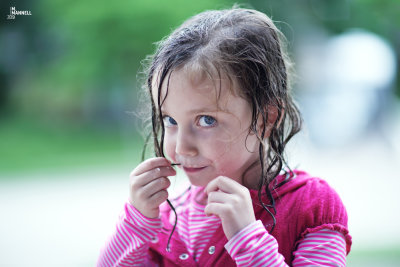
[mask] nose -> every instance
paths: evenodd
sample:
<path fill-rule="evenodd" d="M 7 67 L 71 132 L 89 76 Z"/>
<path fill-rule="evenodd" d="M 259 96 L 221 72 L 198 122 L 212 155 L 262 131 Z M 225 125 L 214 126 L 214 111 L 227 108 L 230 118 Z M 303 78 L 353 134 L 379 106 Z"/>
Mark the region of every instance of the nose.
<path fill-rule="evenodd" d="M 175 150 L 176 154 L 183 156 L 196 156 L 198 152 L 196 143 L 195 138 L 191 130 L 187 129 L 179 129 L 177 137 Z"/>

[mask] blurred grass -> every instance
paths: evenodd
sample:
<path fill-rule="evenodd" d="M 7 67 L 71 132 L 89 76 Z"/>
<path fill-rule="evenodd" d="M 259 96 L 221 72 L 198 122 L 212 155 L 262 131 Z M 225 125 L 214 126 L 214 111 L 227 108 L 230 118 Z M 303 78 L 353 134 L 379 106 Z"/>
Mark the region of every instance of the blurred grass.
<path fill-rule="evenodd" d="M 31 171 L 54 170 L 62 170 L 100 166 L 105 167 L 119 165 L 124 165 L 139 161 L 143 144 L 141 137 L 132 130 L 132 134 L 123 135 L 118 127 L 109 125 L 102 127 L 87 126 L 87 125 L 56 122 L 29 120 L 26 118 L 12 118 L 0 121 L 0 179 L 4 179 L 8 174 L 24 173 Z"/>
<path fill-rule="evenodd" d="M 353 249 L 347 257 L 347 266 L 353 267 L 362 266 L 400 266 L 400 247 L 389 247 L 387 248 L 375 248 Z"/>

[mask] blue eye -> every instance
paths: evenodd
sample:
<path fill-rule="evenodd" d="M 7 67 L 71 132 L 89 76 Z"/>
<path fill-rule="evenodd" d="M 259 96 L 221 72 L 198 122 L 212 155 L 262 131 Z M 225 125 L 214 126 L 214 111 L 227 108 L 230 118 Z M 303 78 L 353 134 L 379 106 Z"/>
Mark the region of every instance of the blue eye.
<path fill-rule="evenodd" d="M 164 116 L 163 118 L 163 122 L 165 127 L 169 127 L 177 125 L 177 123 L 172 117 L 168 116 Z"/>
<path fill-rule="evenodd" d="M 210 116 L 204 115 L 205 116 L 201 116 L 199 120 L 199 125 L 203 127 L 210 127 L 215 126 L 217 122 L 214 118 Z"/>

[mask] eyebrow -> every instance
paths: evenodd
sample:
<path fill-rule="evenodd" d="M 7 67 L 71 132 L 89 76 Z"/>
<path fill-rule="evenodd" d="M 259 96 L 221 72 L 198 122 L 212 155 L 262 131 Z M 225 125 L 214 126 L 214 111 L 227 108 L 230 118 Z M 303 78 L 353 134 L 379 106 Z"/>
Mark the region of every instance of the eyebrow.
<path fill-rule="evenodd" d="M 220 112 L 225 113 L 229 113 L 228 111 L 221 109 L 211 109 L 201 108 L 199 109 L 194 109 L 189 111 L 189 113 L 193 114 L 204 113 L 215 113 Z M 165 108 L 162 107 L 161 110 L 161 112 L 166 113 Z"/>

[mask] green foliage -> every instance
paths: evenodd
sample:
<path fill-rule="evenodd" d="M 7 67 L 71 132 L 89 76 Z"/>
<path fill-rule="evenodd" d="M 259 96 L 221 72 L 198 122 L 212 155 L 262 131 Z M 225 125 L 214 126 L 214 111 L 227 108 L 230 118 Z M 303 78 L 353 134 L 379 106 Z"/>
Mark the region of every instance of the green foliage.
<path fill-rule="evenodd" d="M 5 178 L 9 174 L 45 169 L 54 170 L 61 170 L 79 167 L 120 166 L 127 166 L 130 168 L 140 160 L 141 151 L 143 146 L 143 140 L 136 134 L 132 134 L 125 140 L 116 127 L 111 127 L 107 130 L 77 124 L 75 125 L 68 124 L 64 125 L 60 122 L 57 124 L 29 120 L 22 118 L 11 118 L 13 119 L 3 120 L 0 126 L 0 178 Z"/>
<path fill-rule="evenodd" d="M 14 112 L 43 117 L 64 117 L 77 120 L 89 120 L 101 113 L 106 120 L 116 107 L 122 110 L 131 109 L 136 103 L 138 83 L 136 77 L 141 61 L 155 50 L 154 43 L 161 39 L 188 17 L 206 9 L 231 7 L 233 2 L 229 0 L 216 1 L 212 0 L 196 1 L 173 0 L 165 1 L 158 0 L 140 1 L 65 1 L 38 0 L 32 7 L 34 16 L 20 21 L 26 29 L 23 33 L 28 47 L 19 53 L 26 63 L 20 72 L 13 74 L 19 78 L 5 82 L 12 88 L 7 90 L 12 96 L 7 98 Z M 294 32 L 300 32 L 311 25 L 327 29 L 333 33 L 339 33 L 349 28 L 358 27 L 372 31 L 386 37 L 394 47 L 400 47 L 399 33 L 400 23 L 400 3 L 396 0 L 334 0 L 301 0 L 297 1 L 283 0 L 251 0 L 243 1 L 244 5 L 256 8 L 272 16 L 274 20 L 288 22 L 289 25 L 279 24 L 291 42 Z"/>
<path fill-rule="evenodd" d="M 126 120 L 129 116 L 124 112 L 135 109 L 137 84 L 136 75 L 142 60 L 155 49 L 155 43 L 168 34 L 185 19 L 205 9 L 220 8 L 232 6 L 228 1 L 215 2 L 211 0 L 187 2 L 182 0 L 116 1 L 65 1 L 40 0 L 23 7 L 32 11 L 32 17 L 24 17 L 13 22 L 7 22 L 9 28 L 18 38 L 10 41 L 15 50 L 9 60 L 24 62 L 13 70 L 9 69 L 6 83 L 9 87 L 7 99 L 11 112 L 0 120 L 0 168 L 0 177 L 2 173 L 47 168 L 67 168 L 71 166 L 83 166 L 103 164 L 120 164 L 127 161 L 125 157 L 127 153 L 133 158 L 139 160 L 142 148 L 139 137 L 129 134 L 135 132 Z M 120 136 L 127 136 L 125 141 Z"/>
<path fill-rule="evenodd" d="M 31 67 L 27 68 L 17 83 L 12 98 L 16 103 L 18 110 L 44 116 L 56 115 L 72 117 L 79 117 L 89 109 L 94 109 L 94 114 L 99 111 L 109 113 L 115 97 L 122 100 L 122 104 L 130 105 L 135 100 L 136 74 L 140 66 L 140 61 L 148 54 L 152 53 L 155 48 L 153 44 L 161 39 L 185 19 L 205 9 L 227 7 L 226 1 L 222 1 L 216 4 L 213 0 L 187 2 L 182 0 L 160 1 L 156 0 L 146 1 L 63 1 L 39 0 L 35 8 L 36 23 L 33 36 L 40 45 L 32 48 L 33 59 Z"/>
<path fill-rule="evenodd" d="M 358 248 L 352 249 L 346 259 L 347 261 L 347 266 L 397 266 L 400 260 L 400 247 L 395 245 L 391 246 L 383 247 L 376 246 L 378 247 L 366 247 L 362 249 Z"/>
<path fill-rule="evenodd" d="M 10 114 L 18 114 L 25 118 L 14 123 L 4 119 L 0 121 L 0 140 L 5 140 L 0 145 L 0 149 L 5 159 L 0 164 L 0 169 L 15 169 L 74 162 L 80 155 L 97 154 L 95 147 L 99 144 L 112 155 L 119 154 L 123 145 L 114 143 L 118 129 L 111 135 L 101 135 L 96 137 L 90 127 L 81 132 L 76 132 L 74 124 L 106 124 L 111 129 L 110 121 L 117 124 L 126 117 L 125 111 L 135 109 L 139 84 L 136 78 L 142 60 L 155 49 L 154 43 L 160 40 L 189 17 L 203 10 L 230 7 L 234 4 L 231 0 L 208 0 L 198 1 L 170 0 L 145 0 L 121 1 L 88 0 L 82 1 L 72 0 L 40 0 L 33 2 L 21 0 L 21 8 L 32 10 L 33 16 L 18 17 L 16 21 L 1 21 L 0 37 L 8 42 L 8 46 L 3 46 L 6 42 L 1 43 L 3 55 L 6 55 L 0 63 L 0 110 L 6 103 L 10 108 Z M 250 0 L 242 2 L 244 7 L 252 7 L 265 12 L 276 21 L 288 22 L 278 24 L 291 43 L 295 43 L 295 36 L 310 28 L 319 28 L 333 34 L 342 32 L 350 28 L 363 28 L 381 35 L 391 42 L 392 46 L 399 51 L 400 47 L 400 2 L 396 0 Z M 62 122 L 63 126 L 41 126 L 38 131 L 30 121 L 39 121 Z M 400 97 L 400 79 L 397 83 L 397 92 Z M 1 4 L 8 9 L 10 4 Z M 4 47 L 14 51 L 3 51 Z M 53 155 L 68 155 L 64 157 L 57 157 Z M 1 114 L 3 118 L 9 115 Z"/>

